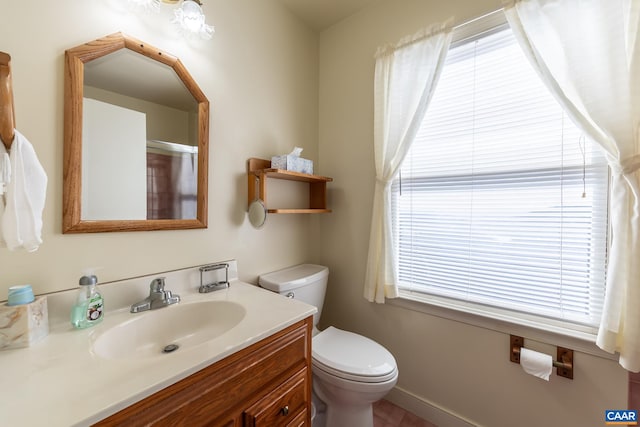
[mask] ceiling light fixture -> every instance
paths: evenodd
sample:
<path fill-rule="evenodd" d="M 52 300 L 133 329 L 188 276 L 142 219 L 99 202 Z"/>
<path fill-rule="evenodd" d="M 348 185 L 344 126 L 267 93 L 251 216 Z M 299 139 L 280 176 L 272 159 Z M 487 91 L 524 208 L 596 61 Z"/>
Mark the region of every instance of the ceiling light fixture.
<path fill-rule="evenodd" d="M 182 33 L 188 36 L 197 35 L 204 39 L 211 39 L 214 32 L 214 27 L 206 24 L 204 14 L 201 7 L 202 4 L 200 0 L 184 0 L 181 5 L 175 11 L 175 18 L 171 21 L 176 24 Z"/>
<path fill-rule="evenodd" d="M 204 39 L 211 39 L 214 32 L 214 27 L 205 23 L 205 16 L 202 10 L 202 2 L 199 0 L 128 0 L 131 6 L 139 11 L 149 12 L 151 11 L 158 12 L 161 4 L 175 5 L 180 4 L 174 11 L 175 15 L 171 22 L 176 25 L 180 33 L 187 37 L 199 36 Z"/>

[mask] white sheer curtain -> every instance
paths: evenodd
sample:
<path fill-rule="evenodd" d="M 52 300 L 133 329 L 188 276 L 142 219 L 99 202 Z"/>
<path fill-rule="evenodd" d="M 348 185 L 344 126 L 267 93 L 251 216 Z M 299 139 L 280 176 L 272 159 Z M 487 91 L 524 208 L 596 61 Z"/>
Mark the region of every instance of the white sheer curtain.
<path fill-rule="evenodd" d="M 385 298 L 398 297 L 395 245 L 393 241 L 391 210 L 391 184 L 422 121 L 444 63 L 451 40 L 451 26 L 449 22 L 429 29 L 419 34 L 403 40 L 397 45 L 380 48 L 376 54 L 374 99 L 374 146 L 376 178 L 364 295 L 371 302 L 384 303 Z"/>
<path fill-rule="evenodd" d="M 631 371 L 640 371 L 640 173 L 640 48 L 638 26 L 640 19 L 640 2 L 636 0 L 523 0 L 512 2 L 504 8 L 507 18 L 520 44 L 545 83 L 582 130 L 602 146 L 606 153 L 612 171 L 610 219 L 611 244 L 607 274 L 605 304 L 596 344 L 608 352 L 620 352 L 620 365 Z"/>

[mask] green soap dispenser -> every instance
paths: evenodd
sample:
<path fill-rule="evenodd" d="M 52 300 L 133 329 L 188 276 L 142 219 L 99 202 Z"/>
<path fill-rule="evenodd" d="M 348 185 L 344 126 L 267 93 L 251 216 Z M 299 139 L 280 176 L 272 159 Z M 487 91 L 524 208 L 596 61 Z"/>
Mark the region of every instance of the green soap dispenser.
<path fill-rule="evenodd" d="M 77 299 L 71 310 L 71 323 L 75 328 L 82 329 L 93 326 L 101 322 L 104 316 L 103 311 L 104 301 L 97 289 L 98 278 L 93 274 L 89 274 L 81 277 L 79 281 L 80 288 L 78 291 Z"/>

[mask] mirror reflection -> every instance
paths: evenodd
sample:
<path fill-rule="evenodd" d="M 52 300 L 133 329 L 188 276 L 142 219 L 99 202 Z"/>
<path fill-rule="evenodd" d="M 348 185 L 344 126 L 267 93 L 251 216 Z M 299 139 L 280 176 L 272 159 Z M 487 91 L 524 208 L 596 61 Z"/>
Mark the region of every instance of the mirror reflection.
<path fill-rule="evenodd" d="M 147 219 L 195 219 L 197 198 L 197 103 L 170 67 L 125 49 L 86 63 L 84 69 L 83 130 L 82 219 L 88 220 Z"/>
<path fill-rule="evenodd" d="M 65 156 L 63 232 L 81 232 L 197 228 L 206 228 L 206 198 L 208 143 L 208 101 L 179 60 L 137 40 L 119 33 L 65 51 Z"/>

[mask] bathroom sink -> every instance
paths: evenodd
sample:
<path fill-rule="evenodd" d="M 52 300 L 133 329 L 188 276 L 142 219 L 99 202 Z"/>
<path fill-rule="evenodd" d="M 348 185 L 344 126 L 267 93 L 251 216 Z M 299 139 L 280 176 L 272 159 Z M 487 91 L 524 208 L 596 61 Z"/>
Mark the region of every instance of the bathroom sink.
<path fill-rule="evenodd" d="M 125 320 L 100 332 L 93 343 L 92 350 L 97 356 L 108 359 L 120 359 L 154 357 L 166 356 L 175 352 L 179 352 L 223 335 L 239 323 L 245 317 L 246 311 L 240 304 L 228 301 L 206 301 L 204 302 L 180 303 L 163 308 L 135 314 L 127 313 L 121 315 Z M 108 326 L 104 323 L 101 327 Z"/>

